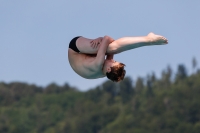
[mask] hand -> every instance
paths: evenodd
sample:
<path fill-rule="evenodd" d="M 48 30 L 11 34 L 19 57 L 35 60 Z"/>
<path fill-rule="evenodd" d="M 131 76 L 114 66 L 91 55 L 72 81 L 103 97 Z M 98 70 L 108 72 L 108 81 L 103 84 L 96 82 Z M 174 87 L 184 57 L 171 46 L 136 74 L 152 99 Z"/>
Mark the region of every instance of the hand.
<path fill-rule="evenodd" d="M 102 41 L 103 39 L 104 38 L 100 37 L 96 39 L 95 39 L 90 42 L 91 43 L 91 47 L 94 49 L 96 49 Z"/>

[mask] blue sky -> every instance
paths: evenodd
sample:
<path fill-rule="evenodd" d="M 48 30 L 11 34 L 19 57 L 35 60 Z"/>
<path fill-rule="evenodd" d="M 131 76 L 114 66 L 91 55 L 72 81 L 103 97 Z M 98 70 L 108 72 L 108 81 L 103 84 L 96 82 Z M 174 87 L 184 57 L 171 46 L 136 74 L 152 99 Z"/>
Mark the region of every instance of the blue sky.
<path fill-rule="evenodd" d="M 115 60 L 125 63 L 126 65 L 127 76 L 131 76 L 134 81 L 139 76 L 144 77 L 154 71 L 159 78 L 162 70 L 169 64 L 175 72 L 178 64 L 185 64 L 190 73 L 192 68 L 191 62 L 192 58 L 196 57 L 197 62 L 200 62 L 200 19 L 199 15 L 200 11 L 200 1 L 196 0 L 191 1 L 171 0 L 165 1 L 155 0 L 151 1 L 143 0 L 128 0 L 124 1 L 116 0 L 103 0 L 99 1 L 95 0 L 89 0 L 85 1 L 77 0 L 36 0 L 32 1 L 16 0 L 0 0 L 0 81 L 9 83 L 14 81 L 25 82 L 32 84 L 36 84 L 39 86 L 45 86 L 53 82 L 62 85 L 66 83 L 76 87 L 81 90 L 87 90 L 96 86 L 107 80 L 106 78 L 90 80 L 78 76 L 71 68 L 68 62 L 68 44 L 71 39 L 76 36 L 84 36 L 90 38 L 95 38 L 101 36 L 108 35 L 116 39 L 126 36 L 142 36 L 152 32 L 165 36 L 169 41 L 169 45 L 159 46 L 152 46 L 135 49 L 116 55 Z"/>

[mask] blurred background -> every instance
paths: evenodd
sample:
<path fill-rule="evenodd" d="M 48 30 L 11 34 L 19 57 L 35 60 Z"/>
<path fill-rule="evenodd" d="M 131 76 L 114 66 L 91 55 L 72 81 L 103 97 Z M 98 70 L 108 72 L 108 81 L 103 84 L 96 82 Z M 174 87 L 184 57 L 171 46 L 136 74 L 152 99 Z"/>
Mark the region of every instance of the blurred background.
<path fill-rule="evenodd" d="M 106 133 L 142 133 L 146 132 L 159 133 L 166 133 L 170 132 L 183 133 L 199 133 L 200 129 L 200 69 L 199 65 L 200 59 L 200 48 L 199 44 L 200 40 L 200 20 L 199 16 L 200 8 L 199 9 L 200 1 L 195 0 L 191 2 L 187 1 L 146 1 L 142 0 L 138 1 L 116 1 L 112 0 L 104 1 L 80 1 L 76 0 L 70 1 L 61 0 L 55 1 L 51 0 L 17 1 L 6 1 L 0 0 L 0 133 L 7 133 Z M 115 55 L 115 60 L 122 62 L 126 65 L 126 78 L 120 83 L 109 82 L 106 78 L 90 80 L 82 78 L 73 71 L 68 62 L 68 45 L 71 39 L 76 36 L 83 36 L 89 38 L 93 38 L 108 35 L 116 39 L 126 36 L 143 36 L 148 34 L 150 31 L 164 36 L 170 41 L 168 45 L 144 47 L 128 51 Z"/>

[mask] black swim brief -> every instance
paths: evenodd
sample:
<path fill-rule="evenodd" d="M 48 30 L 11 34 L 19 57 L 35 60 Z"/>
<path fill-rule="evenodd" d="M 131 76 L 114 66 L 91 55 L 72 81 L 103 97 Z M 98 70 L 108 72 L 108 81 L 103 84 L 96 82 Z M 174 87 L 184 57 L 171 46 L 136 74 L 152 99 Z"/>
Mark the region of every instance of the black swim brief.
<path fill-rule="evenodd" d="M 76 40 L 81 36 L 78 36 L 74 38 L 70 41 L 69 45 L 69 49 L 70 48 L 76 52 L 79 53 L 80 52 L 77 47 L 76 44 Z"/>

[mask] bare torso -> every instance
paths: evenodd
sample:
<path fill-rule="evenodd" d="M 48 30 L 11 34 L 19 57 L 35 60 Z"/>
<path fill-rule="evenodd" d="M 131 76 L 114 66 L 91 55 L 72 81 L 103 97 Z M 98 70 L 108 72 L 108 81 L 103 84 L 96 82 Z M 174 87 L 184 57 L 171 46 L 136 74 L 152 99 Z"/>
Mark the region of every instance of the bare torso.
<path fill-rule="evenodd" d="M 92 65 L 94 60 L 95 60 L 96 56 L 95 54 L 86 54 L 78 53 L 69 48 L 68 49 L 68 54 L 69 62 L 73 70 L 79 75 L 84 78 L 89 79 L 93 79 L 105 77 L 105 76 L 102 71 L 102 70 L 103 69 L 95 68 L 90 67 L 94 65 Z"/>

